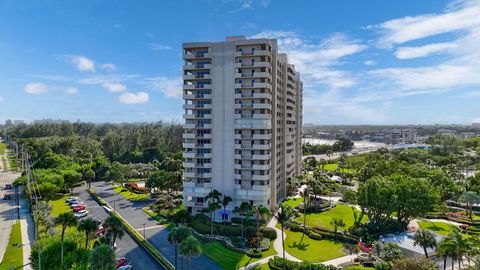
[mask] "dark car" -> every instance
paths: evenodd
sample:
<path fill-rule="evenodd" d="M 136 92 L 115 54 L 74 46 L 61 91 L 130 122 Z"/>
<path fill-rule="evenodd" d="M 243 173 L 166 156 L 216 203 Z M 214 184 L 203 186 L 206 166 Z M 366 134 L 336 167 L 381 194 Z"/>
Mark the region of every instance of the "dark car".
<path fill-rule="evenodd" d="M 11 194 L 5 194 L 4 196 L 4 200 L 11 200 L 12 198 Z"/>
<path fill-rule="evenodd" d="M 8 190 L 12 189 L 12 185 L 10 184 L 6 184 L 5 187 L 6 190 Z"/>

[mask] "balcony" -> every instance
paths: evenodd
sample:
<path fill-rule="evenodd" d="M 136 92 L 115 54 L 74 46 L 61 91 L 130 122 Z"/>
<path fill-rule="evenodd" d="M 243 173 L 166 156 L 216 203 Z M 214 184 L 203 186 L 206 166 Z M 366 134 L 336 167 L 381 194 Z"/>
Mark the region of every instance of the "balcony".
<path fill-rule="evenodd" d="M 183 55 L 183 59 L 185 60 L 202 59 L 210 58 L 212 57 L 211 53 L 202 53 L 195 52 L 191 53 L 186 53 Z"/>
<path fill-rule="evenodd" d="M 271 114 L 265 114 L 255 113 L 253 114 L 235 114 L 234 118 L 237 119 L 271 119 Z"/>
<path fill-rule="evenodd" d="M 188 90 L 203 89 L 210 89 L 212 85 L 210 84 L 184 84 L 183 87 L 184 90 Z"/>
<path fill-rule="evenodd" d="M 193 162 L 183 162 L 183 168 L 195 168 L 195 163 Z"/>
<path fill-rule="evenodd" d="M 272 108 L 271 104 L 265 103 L 250 103 L 244 104 L 246 103 L 241 104 L 238 103 L 234 104 L 234 109 L 267 109 L 271 110 Z"/>
<path fill-rule="evenodd" d="M 204 99 L 212 99 L 212 95 L 210 94 L 185 94 L 184 93 L 183 98 L 187 100 Z"/>
<path fill-rule="evenodd" d="M 246 72 L 238 73 L 239 72 L 235 73 L 235 78 L 267 78 L 272 79 L 272 75 L 270 73 L 266 72 Z"/>
<path fill-rule="evenodd" d="M 183 78 L 185 80 L 194 80 L 207 79 L 211 79 L 211 75 L 209 74 L 186 74 L 188 75 L 184 75 Z"/>
<path fill-rule="evenodd" d="M 252 188 L 253 189 L 248 190 L 242 189 L 236 189 L 235 192 L 235 199 L 238 200 L 246 200 L 250 201 L 266 202 L 269 200 L 270 196 L 270 190 L 256 190 Z"/>
<path fill-rule="evenodd" d="M 235 139 L 255 139 L 262 140 L 260 139 L 270 140 L 271 138 L 271 134 L 239 134 L 235 134 Z"/>
<path fill-rule="evenodd" d="M 235 184 L 235 189 L 238 190 L 247 190 L 264 191 L 268 191 L 270 190 L 270 186 L 268 185 L 243 185 Z"/>
<path fill-rule="evenodd" d="M 200 70 L 211 69 L 212 67 L 212 65 L 210 64 L 186 64 L 188 65 L 183 65 L 183 70 Z"/>
<path fill-rule="evenodd" d="M 240 63 L 240 62 L 235 63 L 234 67 L 237 68 L 244 68 L 261 67 L 266 67 L 270 68 L 273 66 L 268 62 L 262 62 L 258 61 L 260 62 L 244 62 Z"/>
<path fill-rule="evenodd" d="M 192 139 L 196 137 L 196 134 L 194 133 L 183 133 L 183 136 L 181 136 L 185 139 Z"/>
<path fill-rule="evenodd" d="M 266 50 L 254 50 L 252 51 L 239 51 L 235 52 L 235 57 L 250 56 L 271 56 L 271 52 L 270 52 Z"/>
<path fill-rule="evenodd" d="M 183 109 L 187 110 L 202 109 L 212 109 L 212 104 L 184 104 L 183 107 Z"/>
<path fill-rule="evenodd" d="M 260 82 L 250 83 L 252 82 L 248 83 L 235 83 L 234 87 L 237 89 L 248 88 L 266 88 L 271 90 L 272 88 L 271 84 L 270 83 Z"/>
<path fill-rule="evenodd" d="M 196 158 L 212 158 L 212 153 L 197 153 L 193 156 Z"/>
<path fill-rule="evenodd" d="M 234 98 L 237 99 L 244 99 L 242 98 L 249 99 L 262 98 L 267 99 L 271 99 L 272 97 L 273 96 L 269 93 L 250 93 L 244 92 L 246 93 L 238 93 L 234 95 Z"/>
<path fill-rule="evenodd" d="M 184 113 L 183 118 L 187 120 L 204 119 L 210 119 L 212 118 L 212 114 L 185 114 Z"/>
<path fill-rule="evenodd" d="M 271 144 L 239 144 L 235 144 L 235 149 L 241 149 L 258 150 L 267 150 L 271 149 Z"/>
<path fill-rule="evenodd" d="M 194 187 L 184 186 L 183 193 L 184 196 L 200 197 L 204 197 L 208 195 L 212 190 L 212 188 L 200 187 Z"/>
<path fill-rule="evenodd" d="M 271 159 L 271 155 L 269 154 L 262 154 L 264 155 L 258 154 L 254 154 L 251 159 L 254 160 L 267 160 Z"/>
<path fill-rule="evenodd" d="M 195 147 L 195 143 L 183 143 L 182 146 L 184 149 L 190 148 L 194 148 Z"/>

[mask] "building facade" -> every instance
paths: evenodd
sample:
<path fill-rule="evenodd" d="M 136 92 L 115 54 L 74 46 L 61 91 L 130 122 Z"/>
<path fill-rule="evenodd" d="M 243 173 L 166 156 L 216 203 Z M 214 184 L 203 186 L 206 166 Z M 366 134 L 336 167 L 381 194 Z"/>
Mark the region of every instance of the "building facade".
<path fill-rule="evenodd" d="M 220 218 L 229 219 L 232 215 L 232 210 L 243 202 L 275 208 L 286 196 L 287 182 L 301 172 L 301 155 L 302 97 L 303 86 L 300 77 L 294 66 L 288 63 L 287 55 L 278 53 L 277 41 L 273 39 L 247 39 L 241 36 L 227 37 L 225 42 L 207 42 L 185 43 L 183 47 L 184 55 L 183 77 L 184 119 L 184 192 L 184 204 L 194 215 L 208 206 L 207 196 L 213 189 L 233 199 Z"/>

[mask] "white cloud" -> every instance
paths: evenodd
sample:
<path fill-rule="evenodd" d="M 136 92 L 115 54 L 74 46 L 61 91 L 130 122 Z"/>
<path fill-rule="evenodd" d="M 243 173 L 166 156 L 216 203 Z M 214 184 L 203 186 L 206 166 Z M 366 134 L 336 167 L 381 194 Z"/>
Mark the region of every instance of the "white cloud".
<path fill-rule="evenodd" d="M 24 90 L 26 93 L 39 95 L 42 94 L 46 93 L 48 91 L 46 86 L 42 83 L 28 83 L 24 88 Z"/>
<path fill-rule="evenodd" d="M 115 71 L 117 68 L 115 64 L 111 63 L 105 63 L 107 64 L 104 64 L 100 67 L 103 69 L 107 71 Z"/>
<path fill-rule="evenodd" d="M 124 93 L 118 97 L 119 102 L 130 105 L 133 104 L 140 104 L 145 103 L 149 101 L 149 94 L 145 92 L 138 92 L 136 93 Z"/>
<path fill-rule="evenodd" d="M 4 101 L 3 100 L 3 97 L 1 95 L 0 97 L 0 102 Z"/>
<path fill-rule="evenodd" d="M 315 43 L 304 39 L 294 32 L 284 31 L 265 31 L 251 37 L 252 38 L 273 38 L 278 40 L 279 50 L 287 53 L 290 63 L 294 64 L 297 71 L 300 71 L 303 79 L 307 86 L 314 86 L 325 85 L 329 88 L 347 88 L 355 85 L 356 81 L 352 74 L 337 67 L 344 65 L 343 59 L 347 57 L 359 53 L 368 47 L 355 40 L 351 40 L 344 34 L 337 33 L 319 42 Z"/>
<path fill-rule="evenodd" d="M 443 52 L 447 52 L 457 48 L 457 44 L 450 42 L 444 43 L 435 43 L 417 47 L 400 47 L 396 50 L 395 55 L 398 59 L 410 59 L 428 56 L 432 54 L 442 53 Z"/>
<path fill-rule="evenodd" d="M 366 60 L 362 63 L 365 65 L 370 66 L 376 65 L 376 61 L 372 60 Z"/>
<path fill-rule="evenodd" d="M 369 28 L 371 29 L 378 29 L 382 35 L 379 41 L 379 45 L 389 47 L 395 44 L 399 44 L 440 34 L 463 30 L 480 25 L 480 1 L 475 0 L 469 1 L 457 1 L 454 9 L 450 8 L 445 10 L 445 12 L 440 14 L 428 14 L 410 17 L 406 17 L 387 21 L 381 24 Z"/>
<path fill-rule="evenodd" d="M 65 93 L 69 94 L 70 95 L 75 95 L 79 93 L 77 92 L 79 92 L 77 88 L 73 87 L 68 87 L 66 88 L 65 89 Z"/>
<path fill-rule="evenodd" d="M 473 92 L 469 92 L 465 95 L 472 97 L 480 97 L 480 91 L 471 91 Z"/>
<path fill-rule="evenodd" d="M 149 45 L 151 49 L 156 50 L 154 51 L 170 50 L 171 48 L 170 46 L 162 44 L 156 43 L 150 43 Z"/>
<path fill-rule="evenodd" d="M 64 55 L 64 57 L 67 61 L 76 66 L 79 71 L 82 72 L 89 71 L 94 72 L 95 70 L 95 62 L 92 60 L 84 56 L 78 55 Z"/>
<path fill-rule="evenodd" d="M 181 99 L 183 94 L 182 85 L 183 82 L 182 77 L 169 78 L 167 77 L 151 77 L 153 78 L 148 78 L 145 80 L 145 84 L 147 84 L 150 88 L 154 89 L 159 90 L 168 98 Z"/>
<path fill-rule="evenodd" d="M 123 84 L 120 83 L 106 82 L 102 84 L 102 87 L 106 88 L 109 92 L 116 93 L 124 92 L 127 91 L 127 87 Z"/>
<path fill-rule="evenodd" d="M 106 83 L 110 83 L 114 82 L 116 83 L 128 81 L 141 77 L 140 75 L 128 74 L 124 75 L 120 74 L 121 75 L 116 74 L 118 75 L 110 75 L 92 76 L 81 79 L 77 81 L 78 83 L 91 85 L 92 84 L 98 84 L 100 85 Z"/>

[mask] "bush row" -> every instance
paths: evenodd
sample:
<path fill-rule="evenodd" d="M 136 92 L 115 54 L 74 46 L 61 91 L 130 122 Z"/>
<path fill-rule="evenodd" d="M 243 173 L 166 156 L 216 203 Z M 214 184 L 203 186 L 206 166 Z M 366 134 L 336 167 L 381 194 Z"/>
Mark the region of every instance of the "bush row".
<path fill-rule="evenodd" d="M 332 265 L 327 266 L 322 264 L 312 264 L 304 262 L 295 262 L 287 260 L 285 260 L 286 267 L 284 269 L 284 261 L 282 258 L 278 257 L 273 257 L 275 258 L 269 260 L 269 266 L 271 270 L 285 270 L 283 269 L 290 270 L 336 270 L 338 269 L 334 266 L 330 266 Z"/>

